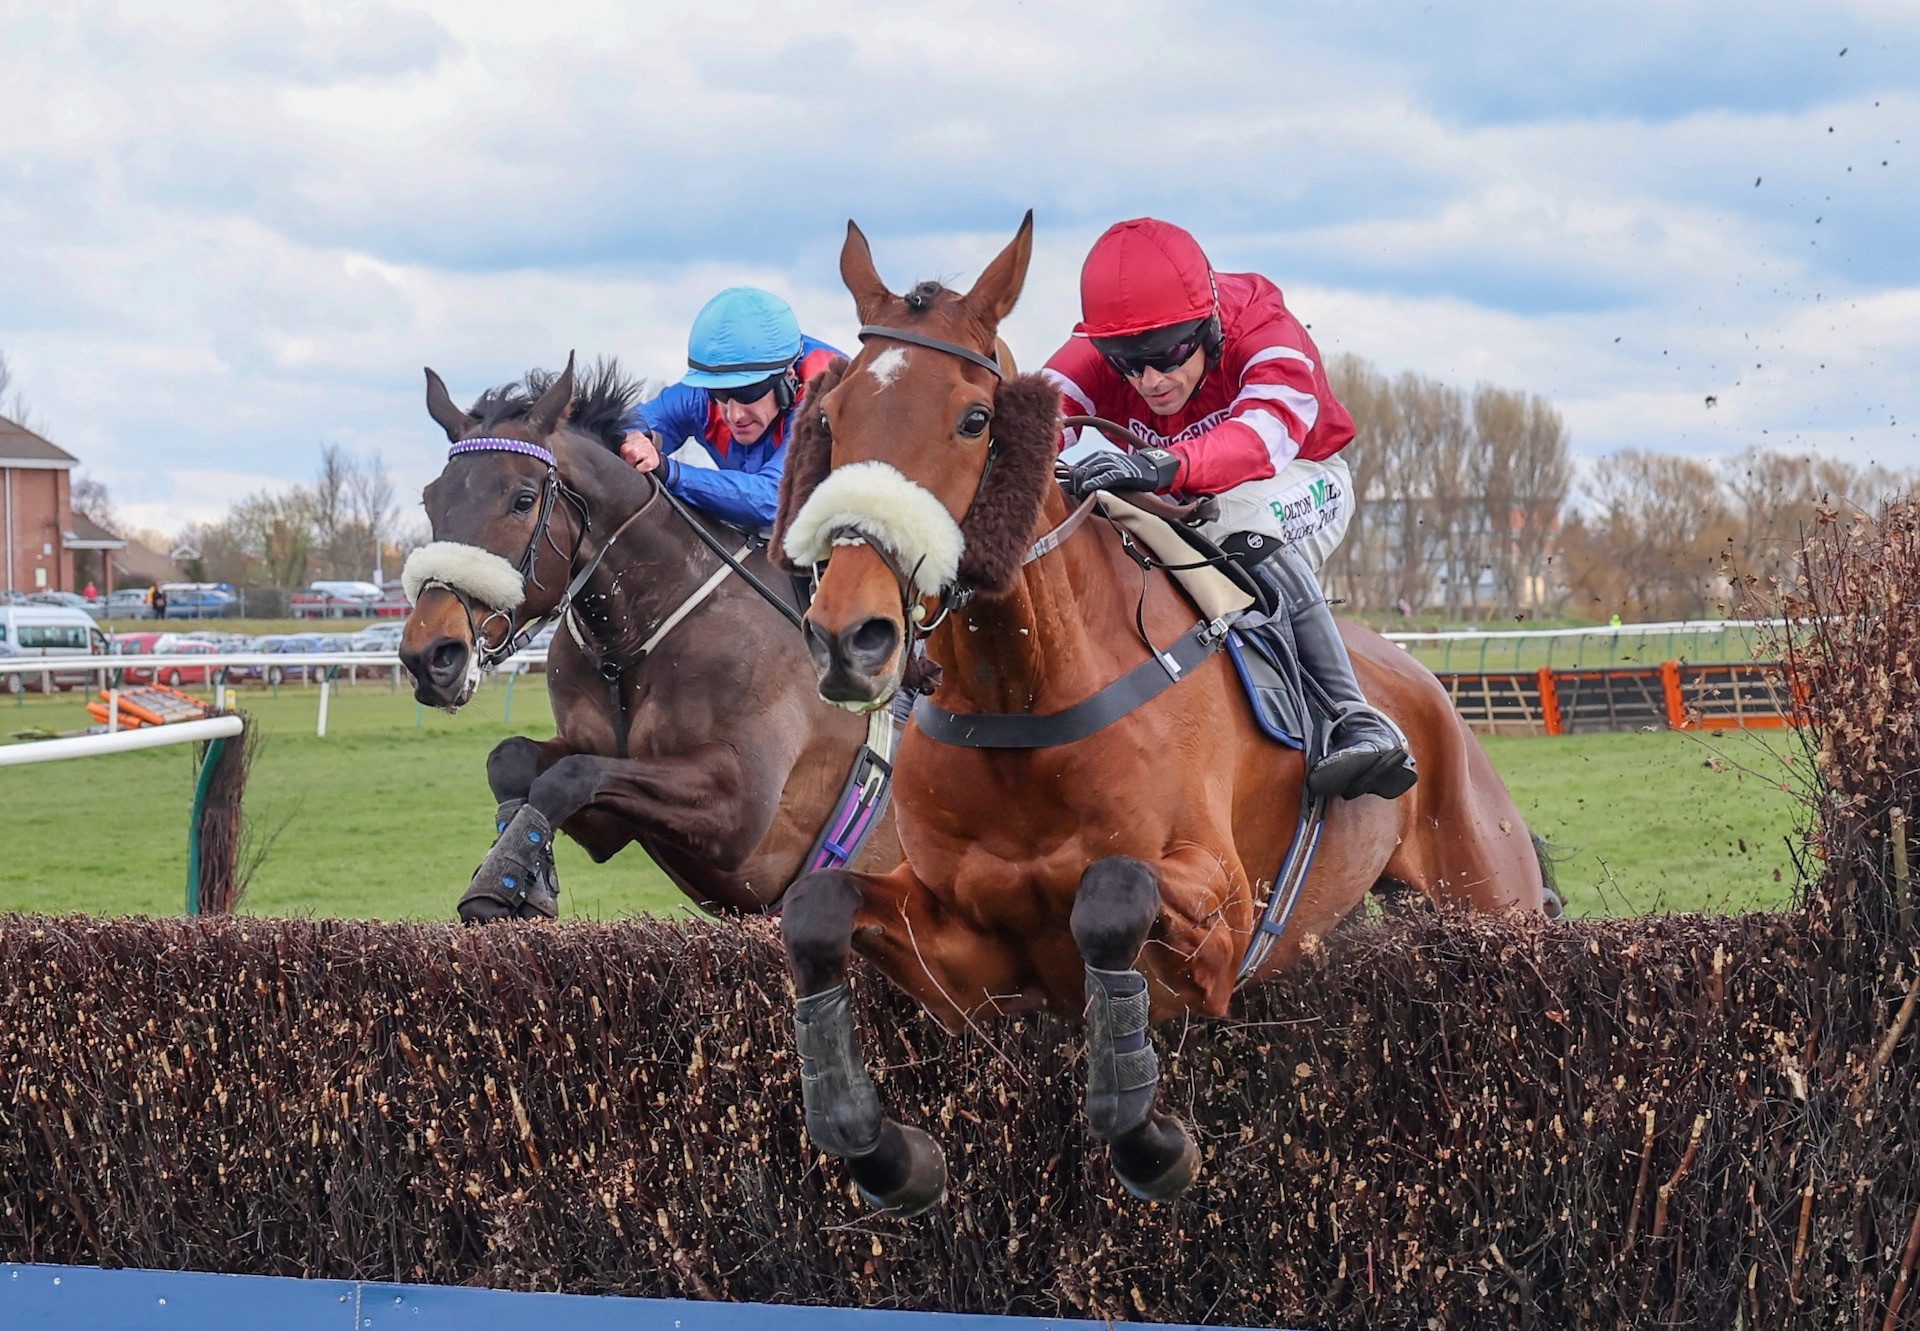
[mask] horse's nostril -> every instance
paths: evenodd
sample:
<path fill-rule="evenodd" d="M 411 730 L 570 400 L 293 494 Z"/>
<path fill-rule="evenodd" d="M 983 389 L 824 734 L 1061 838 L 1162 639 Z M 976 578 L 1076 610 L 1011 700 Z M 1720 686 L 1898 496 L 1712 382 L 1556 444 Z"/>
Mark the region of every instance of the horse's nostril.
<path fill-rule="evenodd" d="M 451 639 L 447 639 L 434 646 L 427 655 L 427 665 L 430 672 L 436 679 L 444 679 L 464 673 L 466 665 L 467 651 L 463 644 Z"/>
<path fill-rule="evenodd" d="M 869 668 L 877 667 L 891 657 L 899 641 L 899 630 L 891 620 L 878 616 L 865 621 L 846 637 L 847 652 L 854 662 Z"/>

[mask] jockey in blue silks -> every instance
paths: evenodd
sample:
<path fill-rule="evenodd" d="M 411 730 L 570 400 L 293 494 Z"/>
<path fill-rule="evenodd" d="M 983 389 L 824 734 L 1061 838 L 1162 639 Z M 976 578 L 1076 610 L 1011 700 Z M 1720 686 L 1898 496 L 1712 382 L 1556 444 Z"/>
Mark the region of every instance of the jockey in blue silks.
<path fill-rule="evenodd" d="M 794 414 L 808 380 L 842 352 L 803 333 L 788 303 L 758 288 L 736 287 L 719 292 L 697 314 L 688 338 L 688 374 L 657 396 L 636 406 L 626 419 L 621 455 L 643 472 L 657 470 L 669 492 L 710 516 L 747 531 L 765 531 L 773 524 Z M 667 456 L 689 439 L 698 441 L 713 459 L 714 469 L 687 465 Z"/>

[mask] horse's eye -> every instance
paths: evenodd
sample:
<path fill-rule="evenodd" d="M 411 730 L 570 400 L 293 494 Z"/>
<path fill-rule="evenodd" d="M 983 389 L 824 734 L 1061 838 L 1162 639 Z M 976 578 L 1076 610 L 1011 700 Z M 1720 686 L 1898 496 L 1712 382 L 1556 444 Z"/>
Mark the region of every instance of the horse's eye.
<path fill-rule="evenodd" d="M 963 415 L 958 425 L 958 434 L 969 437 L 977 437 L 986 430 L 991 420 L 991 413 L 984 407 L 975 406 L 967 410 Z"/>
<path fill-rule="evenodd" d="M 516 514 L 523 514 L 531 510 L 535 501 L 535 495 L 530 491 L 521 491 L 514 499 L 512 511 Z"/>

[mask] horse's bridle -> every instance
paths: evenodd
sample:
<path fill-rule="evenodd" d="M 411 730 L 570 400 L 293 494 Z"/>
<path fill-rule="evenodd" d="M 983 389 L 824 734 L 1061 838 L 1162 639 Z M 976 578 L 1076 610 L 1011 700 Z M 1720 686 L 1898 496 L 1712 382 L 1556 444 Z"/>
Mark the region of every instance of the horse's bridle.
<path fill-rule="evenodd" d="M 903 569 L 895 552 L 868 541 L 857 529 L 844 528 L 834 533 L 836 539 L 844 537 L 867 543 L 896 580 L 902 602 L 903 623 L 913 641 L 927 638 L 955 609 L 962 608 L 973 598 L 974 589 L 954 580 L 937 589 L 936 608 L 931 616 L 913 591 L 915 570 Z M 997 381 L 1005 381 L 1005 372 L 996 355 L 990 357 L 964 345 L 906 329 L 870 324 L 860 327 L 856 336 L 863 342 L 871 338 L 886 338 L 950 355 L 990 371 Z M 987 443 L 987 457 L 974 493 L 960 521 L 962 528 L 992 473 L 998 453 L 997 441 L 990 433 Z M 818 572 L 816 567 L 814 580 L 817 588 Z"/>
<path fill-rule="evenodd" d="M 652 485 L 647 499 L 602 541 L 593 558 L 575 572 L 555 607 L 514 631 L 512 612 L 488 605 L 488 613 L 476 622 L 471 596 L 463 590 L 436 578 L 421 587 L 440 586 L 456 597 L 465 612 L 480 668 L 488 672 L 523 649 L 544 627 L 564 617 L 615 541 L 663 498 L 731 572 L 747 583 L 797 628 L 801 626 L 800 616 L 727 550 L 652 473 L 643 473 Z M 567 564 L 573 567 L 591 526 L 591 513 L 585 501 L 559 478 L 556 455 L 542 445 L 502 438 L 477 438 L 462 441 L 449 449 L 449 457 L 471 452 L 504 451 L 532 457 L 547 464 L 539 515 L 525 551 L 516 567 L 522 583 L 542 587 L 533 570 L 543 536 L 560 552 L 547 530 L 556 498 L 563 497 L 579 512 L 580 524 Z M 497 618 L 506 621 L 508 631 L 499 647 L 489 646 L 483 632 Z"/>
<path fill-rule="evenodd" d="M 554 608 L 515 630 L 513 612 L 486 605 L 487 614 L 476 621 L 472 596 L 440 579 L 429 580 L 421 589 L 438 585 L 456 597 L 465 612 L 479 668 L 488 673 L 523 649 L 544 628 L 564 615 L 619 535 L 651 508 L 665 489 L 656 479 L 651 495 L 602 544 L 591 560 L 570 581 Z M 544 446 L 526 441 L 492 437 L 479 437 L 458 442 L 449 449 L 449 459 L 468 453 L 498 451 L 530 456 L 545 464 L 538 518 L 516 568 L 523 583 L 543 588 L 534 570 L 543 537 L 561 554 L 549 531 L 550 518 L 557 499 L 564 497 L 580 516 L 572 551 L 565 553 L 571 569 L 592 525 L 586 502 L 560 479 L 556 455 Z M 484 633 L 495 620 L 504 620 L 507 630 L 498 646 L 490 645 Z"/>
<path fill-rule="evenodd" d="M 939 588 L 936 609 L 930 616 L 912 590 L 914 570 L 903 568 L 894 552 L 866 541 L 894 577 L 899 587 L 903 609 L 903 619 L 912 638 L 920 640 L 929 636 L 955 609 L 962 608 L 973 598 L 975 589 L 954 581 Z M 988 370 L 1002 382 L 1006 375 L 996 356 L 991 358 L 965 346 L 914 331 L 879 325 L 862 325 L 857 334 L 862 341 L 875 337 L 886 338 L 952 355 Z M 1031 544 L 1022 561 L 1022 568 L 1056 549 L 1080 526 L 1095 508 L 1095 495 L 1086 495 L 1065 520 Z M 1092 426 L 1115 442 L 1143 446 L 1147 442 L 1120 424 L 1094 416 L 1065 416 L 1064 427 Z M 962 528 L 990 478 L 999 451 L 995 439 L 989 435 L 986 461 L 961 524 Z M 1174 521 L 1192 517 L 1200 507 L 1161 503 L 1142 506 Z M 846 528 L 834 535 L 865 541 L 857 529 Z"/>

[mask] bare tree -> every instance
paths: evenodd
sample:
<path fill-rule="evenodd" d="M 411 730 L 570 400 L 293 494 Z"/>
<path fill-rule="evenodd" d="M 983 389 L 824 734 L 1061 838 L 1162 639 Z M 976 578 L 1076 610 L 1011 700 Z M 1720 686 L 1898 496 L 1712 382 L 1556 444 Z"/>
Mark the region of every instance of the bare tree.
<path fill-rule="evenodd" d="M 1722 552 L 1738 524 L 1712 467 L 1701 460 L 1629 449 L 1600 460 L 1587 488 L 1595 509 L 1567 527 L 1567 573 L 1571 590 L 1584 609 L 1636 618 L 1691 617 L 1714 608 Z"/>
<path fill-rule="evenodd" d="M 342 446 L 330 444 L 322 447 L 319 467 L 307 492 L 310 529 L 310 552 L 317 557 L 327 573 L 339 577 L 345 570 L 352 533 L 343 529 L 347 518 L 349 490 L 354 469 L 353 460 Z"/>
<path fill-rule="evenodd" d="M 78 472 L 71 481 L 69 502 L 72 510 L 104 528 L 119 534 L 121 528 L 107 486 L 96 478 Z"/>
<path fill-rule="evenodd" d="M 214 550 L 225 559 L 237 559 L 246 569 L 241 580 L 264 583 L 283 591 L 297 590 L 307 582 L 315 547 L 314 496 L 304 487 L 295 487 L 283 492 L 261 491 L 237 503 L 223 522 L 207 533 L 201 550 L 210 570 L 216 567 Z"/>
<path fill-rule="evenodd" d="M 1546 596 L 1546 561 L 1572 481 L 1571 449 L 1563 420 L 1545 399 L 1484 385 L 1473 395 L 1472 416 L 1486 466 L 1487 555 L 1504 609 L 1515 612 L 1540 605 Z"/>
<path fill-rule="evenodd" d="M 0 413 L 24 428 L 35 429 L 34 415 L 16 381 L 16 377 L 3 351 L 0 351 Z"/>
<path fill-rule="evenodd" d="M 393 481 L 381 455 L 369 452 L 357 458 L 348 482 L 348 509 L 354 526 L 370 546 L 375 578 L 386 572 L 383 561 L 384 543 L 392 534 L 396 517 L 397 503 Z"/>

